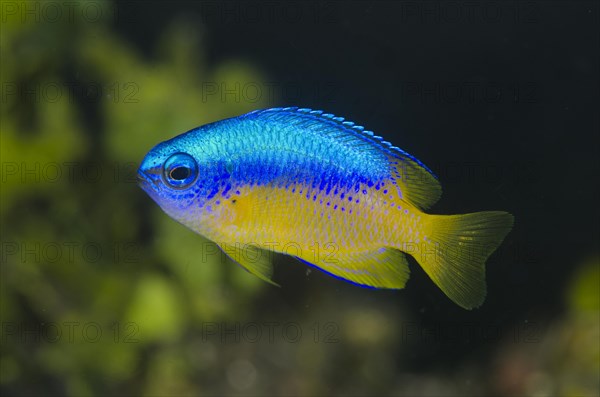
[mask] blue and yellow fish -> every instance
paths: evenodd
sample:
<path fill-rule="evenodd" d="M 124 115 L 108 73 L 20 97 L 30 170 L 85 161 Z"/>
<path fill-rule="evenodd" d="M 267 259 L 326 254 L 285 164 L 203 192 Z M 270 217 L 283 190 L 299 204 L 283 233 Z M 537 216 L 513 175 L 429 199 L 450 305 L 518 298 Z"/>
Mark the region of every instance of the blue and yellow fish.
<path fill-rule="evenodd" d="M 291 255 L 336 277 L 355 284 L 377 288 L 402 289 L 410 276 L 406 254 L 411 255 L 446 295 L 463 308 L 470 309 L 482 305 L 486 294 L 484 263 L 513 226 L 513 216 L 507 212 L 493 211 L 459 215 L 431 215 L 424 212 L 438 200 L 442 191 L 438 180 L 428 168 L 414 157 L 344 118 L 305 108 L 288 107 L 259 110 L 199 127 L 155 146 L 146 156 L 138 171 L 141 186 L 166 213 L 179 222 L 216 243 L 236 261 L 252 273 L 271 283 L 272 265 L 267 250 Z"/>

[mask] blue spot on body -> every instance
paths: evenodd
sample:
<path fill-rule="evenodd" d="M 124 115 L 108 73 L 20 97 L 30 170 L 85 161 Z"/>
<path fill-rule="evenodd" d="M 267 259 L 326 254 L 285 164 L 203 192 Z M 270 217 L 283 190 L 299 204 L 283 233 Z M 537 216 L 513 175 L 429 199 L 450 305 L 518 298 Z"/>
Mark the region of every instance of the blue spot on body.
<path fill-rule="evenodd" d="M 216 188 L 215 188 L 211 191 L 207 197 L 208 201 L 209 200 L 212 198 L 218 193 L 219 189 L 217 186 Z"/>
<path fill-rule="evenodd" d="M 224 196 L 228 193 L 231 188 L 231 184 L 227 184 L 225 188 L 222 193 L 222 196 Z"/>

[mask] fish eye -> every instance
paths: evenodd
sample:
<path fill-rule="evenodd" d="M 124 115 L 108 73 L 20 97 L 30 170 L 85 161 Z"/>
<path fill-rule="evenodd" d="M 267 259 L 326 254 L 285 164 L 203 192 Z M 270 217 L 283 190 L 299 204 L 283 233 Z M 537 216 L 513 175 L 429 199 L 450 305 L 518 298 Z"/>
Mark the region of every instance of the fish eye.
<path fill-rule="evenodd" d="M 168 185 L 174 188 L 183 189 L 188 187 L 195 182 L 198 174 L 198 169 L 197 164 L 193 157 L 184 153 L 176 153 L 167 159 L 164 165 L 163 178 Z"/>
<path fill-rule="evenodd" d="M 189 177 L 191 173 L 191 169 L 185 166 L 178 166 L 170 170 L 169 174 L 170 178 L 175 180 L 182 181 Z"/>

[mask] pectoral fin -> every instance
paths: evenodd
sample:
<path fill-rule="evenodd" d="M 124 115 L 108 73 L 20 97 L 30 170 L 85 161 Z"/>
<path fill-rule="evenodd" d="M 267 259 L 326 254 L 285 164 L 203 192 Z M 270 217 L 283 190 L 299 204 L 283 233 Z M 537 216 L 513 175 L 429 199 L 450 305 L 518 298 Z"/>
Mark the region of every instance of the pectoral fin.
<path fill-rule="evenodd" d="M 247 244 L 224 244 L 217 244 L 232 260 L 240 265 L 246 270 L 252 274 L 269 283 L 278 286 L 278 284 L 271 280 L 273 274 L 272 253 L 269 251 L 261 249 L 253 245 Z"/>

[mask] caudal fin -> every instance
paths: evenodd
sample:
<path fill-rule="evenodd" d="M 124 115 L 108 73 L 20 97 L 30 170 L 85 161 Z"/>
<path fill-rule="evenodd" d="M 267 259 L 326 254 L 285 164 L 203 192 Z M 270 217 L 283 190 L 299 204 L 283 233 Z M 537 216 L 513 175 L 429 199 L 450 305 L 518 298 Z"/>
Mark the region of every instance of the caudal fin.
<path fill-rule="evenodd" d="M 514 219 L 512 215 L 506 212 L 490 211 L 461 215 L 430 215 L 425 230 L 426 241 L 418 244 L 419 248 L 413 255 L 429 276 L 444 293 L 457 304 L 466 309 L 470 309 L 480 306 L 484 301 L 486 294 L 485 271 L 485 262 L 500 244 L 512 227 Z"/>

